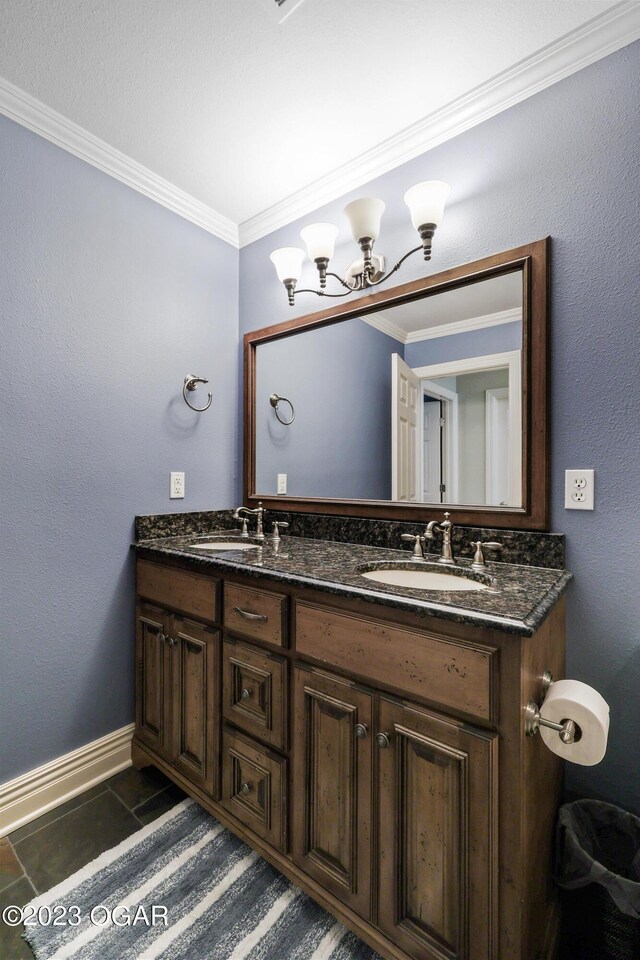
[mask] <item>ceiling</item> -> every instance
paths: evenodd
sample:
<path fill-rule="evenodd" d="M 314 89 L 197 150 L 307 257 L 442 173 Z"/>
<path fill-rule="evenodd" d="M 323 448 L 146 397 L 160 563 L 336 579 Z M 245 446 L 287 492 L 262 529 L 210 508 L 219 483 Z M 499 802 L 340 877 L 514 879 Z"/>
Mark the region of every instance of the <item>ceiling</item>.
<path fill-rule="evenodd" d="M 540 64 L 548 51 L 568 47 L 557 39 L 582 30 L 591 18 L 612 16 L 612 8 L 638 5 L 600 0 L 504 0 L 498 3 L 460 0 L 302 0 L 281 24 L 269 9 L 270 0 L 4 0 L 0 6 L 0 72 L 14 101 L 16 88 L 48 109 L 83 129 L 71 131 L 76 139 L 86 132 L 120 152 L 146 169 L 146 175 L 162 178 L 165 193 L 175 189 L 234 224 L 246 224 L 278 208 L 279 224 L 300 214 L 287 199 L 305 192 L 308 210 L 329 198 L 326 190 L 313 195 L 314 185 L 348 167 L 351 187 L 370 179 L 372 166 L 361 162 L 408 129 L 428 130 L 429 119 L 501 74 L 514 79 L 514 65 L 534 57 Z M 336 180 L 333 195 L 344 192 Z"/>
<path fill-rule="evenodd" d="M 369 319 L 383 318 L 387 327 L 386 332 L 391 333 L 390 327 L 396 327 L 395 336 L 402 341 L 421 339 L 419 335 L 435 328 L 443 334 L 442 328 L 452 324 L 459 325 L 465 321 L 475 320 L 475 327 L 494 325 L 501 322 L 511 322 L 522 317 L 522 271 L 516 271 L 451 289 L 386 309 L 381 313 L 370 315 Z"/>

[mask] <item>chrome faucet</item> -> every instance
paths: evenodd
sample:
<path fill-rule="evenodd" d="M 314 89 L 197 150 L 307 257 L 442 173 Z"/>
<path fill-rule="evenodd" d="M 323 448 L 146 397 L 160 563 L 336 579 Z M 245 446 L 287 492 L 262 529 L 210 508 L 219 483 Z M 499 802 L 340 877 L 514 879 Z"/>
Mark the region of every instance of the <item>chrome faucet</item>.
<path fill-rule="evenodd" d="M 260 500 L 257 507 L 253 509 L 242 506 L 235 509 L 233 516 L 234 519 L 240 519 L 242 514 L 249 516 L 255 515 L 257 519 L 257 527 L 255 537 L 260 540 L 264 540 L 265 538 L 263 523 L 266 512 L 262 506 L 262 502 Z M 244 526 L 243 528 L 243 536 L 244 534 Z"/>
<path fill-rule="evenodd" d="M 433 520 L 428 523 L 425 533 L 426 540 L 434 540 L 434 532 L 442 533 L 443 537 L 441 556 L 436 561 L 441 564 L 454 565 L 455 561 L 453 553 L 451 538 L 453 527 L 453 523 L 449 520 L 450 515 L 448 511 L 444 513 L 445 520 L 441 522 Z"/>

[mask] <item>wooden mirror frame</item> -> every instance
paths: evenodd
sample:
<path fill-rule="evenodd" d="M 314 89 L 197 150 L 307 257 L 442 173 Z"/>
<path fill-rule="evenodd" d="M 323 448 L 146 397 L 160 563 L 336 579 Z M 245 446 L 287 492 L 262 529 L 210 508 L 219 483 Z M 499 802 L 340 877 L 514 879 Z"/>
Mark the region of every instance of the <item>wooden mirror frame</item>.
<path fill-rule="evenodd" d="M 548 291 L 549 237 L 483 259 L 365 296 L 321 311 L 244 334 L 244 503 L 255 505 L 260 499 L 267 510 L 274 510 L 420 522 L 441 518 L 444 509 L 451 509 L 456 524 L 527 530 L 548 530 L 549 513 Z M 472 505 L 410 503 L 394 501 L 355 500 L 283 496 L 260 494 L 255 490 L 256 423 L 255 412 L 256 349 L 259 344 L 337 321 L 359 317 L 375 311 L 382 305 L 396 305 L 516 270 L 523 270 L 522 362 L 522 508 Z"/>

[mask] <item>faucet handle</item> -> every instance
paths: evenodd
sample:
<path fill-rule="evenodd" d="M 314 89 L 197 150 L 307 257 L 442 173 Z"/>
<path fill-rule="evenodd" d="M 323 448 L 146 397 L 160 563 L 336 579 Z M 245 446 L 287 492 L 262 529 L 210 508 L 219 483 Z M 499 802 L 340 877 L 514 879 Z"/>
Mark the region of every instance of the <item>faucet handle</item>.
<path fill-rule="evenodd" d="M 281 540 L 280 533 L 281 529 L 289 527 L 289 523 L 284 521 L 274 521 L 272 531 L 272 538 L 274 542 Z"/>
<path fill-rule="evenodd" d="M 401 534 L 401 540 L 414 541 L 414 546 L 412 559 L 424 559 L 423 545 L 426 538 L 419 534 L 414 535 L 412 534 Z"/>
<path fill-rule="evenodd" d="M 472 564 L 472 569 L 482 571 L 486 566 L 486 562 L 484 557 L 483 548 L 498 549 L 502 549 L 502 544 L 494 541 L 485 542 L 485 543 L 479 540 L 470 543 L 471 546 L 475 548 L 475 552 Z"/>
<path fill-rule="evenodd" d="M 245 516 L 241 520 L 242 524 L 241 535 L 243 537 L 247 537 L 249 536 L 248 531 L 248 520 Z"/>

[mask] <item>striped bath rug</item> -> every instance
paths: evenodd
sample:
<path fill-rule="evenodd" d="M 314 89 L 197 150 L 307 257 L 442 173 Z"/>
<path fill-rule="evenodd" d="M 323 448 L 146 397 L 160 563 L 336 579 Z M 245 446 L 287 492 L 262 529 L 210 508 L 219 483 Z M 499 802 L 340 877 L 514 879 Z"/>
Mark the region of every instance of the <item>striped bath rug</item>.
<path fill-rule="evenodd" d="M 246 960 L 380 960 L 379 956 L 193 801 L 189 798 L 28 905 L 24 935 L 38 960 Z"/>

